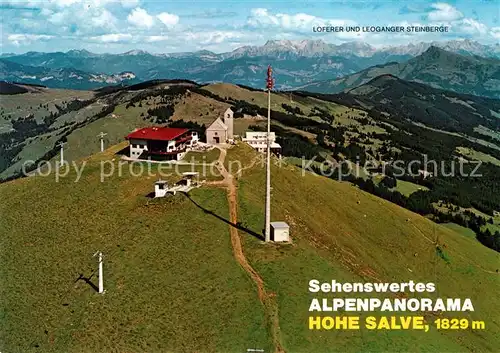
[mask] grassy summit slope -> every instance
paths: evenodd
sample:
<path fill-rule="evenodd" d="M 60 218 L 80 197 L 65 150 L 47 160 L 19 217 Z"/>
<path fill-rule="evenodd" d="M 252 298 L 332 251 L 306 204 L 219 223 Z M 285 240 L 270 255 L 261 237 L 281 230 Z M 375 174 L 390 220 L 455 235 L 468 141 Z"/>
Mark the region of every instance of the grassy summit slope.
<path fill-rule="evenodd" d="M 290 166 L 274 167 L 272 171 L 272 220 L 286 220 L 290 225 L 293 244 L 264 246 L 254 238 L 243 233 L 245 253 L 252 265 L 261 275 L 269 291 L 274 292 L 277 297 L 282 343 L 287 352 L 318 352 L 401 351 L 440 352 L 495 351 L 499 340 L 498 299 L 495 294 L 499 287 L 498 277 L 499 255 L 478 243 L 475 239 L 461 235 L 398 206 L 361 191 L 348 183 L 340 183 L 323 177 L 310 174 L 301 175 L 302 171 Z M 311 278 L 327 282 L 334 279 L 340 282 L 406 282 L 410 280 L 436 283 L 437 292 L 418 294 L 406 293 L 407 297 L 452 298 L 471 298 L 475 309 L 473 313 L 447 313 L 425 316 L 429 324 L 439 317 L 461 317 L 486 321 L 486 331 L 438 331 L 433 327 L 429 333 L 411 331 L 309 331 L 307 325 L 311 298 L 331 298 L 335 295 L 308 294 L 308 282 Z M 263 226 L 265 172 L 257 165 L 245 170 L 239 180 L 239 218 L 243 225 L 258 232 Z M 243 158 L 250 161 L 253 153 L 245 146 L 240 146 L 228 154 L 229 159 Z M 339 297 L 358 297 L 351 293 Z M 392 297 L 388 293 L 379 298 Z"/>
<path fill-rule="evenodd" d="M 32 177 L 1 184 L 0 219 L 1 259 L 0 320 L 3 328 L 0 338 L 4 348 L 13 352 L 60 352 L 105 351 L 241 352 L 248 348 L 261 348 L 272 352 L 270 323 L 258 298 L 255 285 L 233 258 L 228 228 L 228 204 L 224 190 L 208 188 L 194 190 L 191 195 L 193 202 L 183 196 L 154 200 L 145 198 L 158 176 L 131 177 L 126 164 L 120 177 L 117 173 L 102 184 L 99 179 L 99 160 L 110 160 L 121 145 L 87 159 L 82 179 L 76 183 L 74 172 L 57 183 L 51 178 Z M 499 334 L 497 290 L 499 255 L 476 241 L 360 190 L 352 185 L 305 173 L 291 165 L 273 166 L 273 220 L 286 220 L 291 226 L 292 244 L 266 245 L 246 231 L 240 231 L 246 258 L 263 280 L 267 292 L 273 298 L 266 305 L 276 305 L 279 321 L 278 338 L 286 352 L 376 352 L 399 351 L 437 352 L 485 352 L 498 350 Z M 307 292 L 309 279 L 346 282 L 436 282 L 437 292 L 428 294 L 403 294 L 409 297 L 452 298 L 471 298 L 476 310 L 472 313 L 425 314 L 430 324 L 438 317 L 464 317 L 487 322 L 485 331 L 438 331 L 433 327 L 429 333 L 410 331 L 309 331 L 307 325 L 311 298 L 330 298 L 334 295 L 312 295 Z M 244 169 L 237 181 L 239 203 L 238 218 L 241 228 L 259 233 L 262 226 L 264 173 L 259 163 L 250 166 L 256 155 L 248 146 L 240 144 L 228 152 L 225 164 L 229 169 L 231 160 L 240 160 Z M 96 284 L 96 260 L 90 257 L 97 249 L 105 253 L 105 294 L 100 296 L 84 281 L 76 281 L 81 274 Z M 341 297 L 358 297 L 356 293 Z"/>
<path fill-rule="evenodd" d="M 145 197 L 152 189 L 155 177 L 133 178 L 125 167 L 121 177 L 117 175 L 100 183 L 98 159 L 109 159 L 113 157 L 108 151 L 90 158 L 81 179 L 76 184 L 74 172 L 56 184 L 53 177 L 32 177 L 1 184 L 0 221 L 1 257 L 0 314 L 2 351 L 17 352 L 138 352 L 241 352 L 251 345 L 269 349 L 270 341 L 262 307 L 259 302 L 255 285 L 233 259 L 228 225 L 200 209 L 182 194 L 169 199 L 151 200 Z M 226 195 L 222 189 L 195 189 L 191 196 L 193 200 L 227 218 L 228 210 Z M 105 295 L 98 295 L 84 280 L 76 281 L 81 273 L 97 286 L 96 259 L 91 256 L 98 249 L 105 254 Z"/>
<path fill-rule="evenodd" d="M 263 244 L 258 238 L 263 224 L 264 174 L 253 150 L 242 144 L 230 150 L 224 164 L 230 171 L 230 160 L 242 161 L 243 175 L 238 178 L 238 221 L 245 257 L 231 247 L 227 195 L 223 189 L 203 188 L 192 191 L 190 200 L 182 195 L 162 200 L 147 200 L 157 176 L 132 177 L 127 169 L 101 183 L 99 179 L 99 160 L 120 159 L 112 154 L 127 145 L 122 138 L 135 128 L 167 124 L 180 120 L 208 125 L 229 107 L 245 115 L 234 120 L 234 132 L 241 135 L 252 125 L 264 125 L 268 94 L 225 83 L 185 89 L 169 85 L 146 84 L 142 89 L 104 92 L 89 106 L 80 102 L 95 96 L 92 92 L 49 90 L 13 96 L 0 110 L 0 133 L 10 131 L 0 149 L 0 177 L 12 176 L 26 159 L 59 159 L 56 141 L 66 138 L 64 157 L 69 161 L 87 160 L 82 179 L 75 184 L 75 171 L 56 184 L 53 177 L 33 177 L 0 185 L 0 351 L 19 352 L 112 352 L 241 352 L 253 347 L 269 352 L 281 345 L 288 352 L 383 352 L 392 351 L 437 352 L 500 352 L 500 331 L 498 298 L 500 257 L 456 225 L 441 226 L 348 184 L 308 174 L 290 165 L 273 168 L 273 219 L 289 222 L 293 244 Z M 323 95 L 311 96 L 280 92 L 272 93 L 273 124 L 288 160 L 298 162 L 300 155 L 344 156 L 352 161 L 369 153 L 384 161 L 402 158 L 407 162 L 428 153 L 435 161 L 452 160 L 459 156 L 497 163 L 498 101 L 443 91 L 388 75 L 372 78 L 368 82 L 340 96 Z M 425 314 L 428 324 L 440 317 L 484 320 L 485 331 L 367 331 L 309 331 L 307 327 L 310 299 L 334 296 L 308 294 L 309 279 L 346 282 L 435 282 L 437 292 L 404 296 L 472 299 L 476 312 Z M 457 201 L 478 201 L 490 209 L 495 195 L 495 170 L 490 169 L 476 186 L 449 179 L 432 197 L 433 202 L 457 194 Z M 105 253 L 106 294 L 99 297 L 88 283 L 97 284 L 95 259 L 90 256 L 98 249 Z M 185 159 L 211 163 L 221 156 L 217 149 L 204 154 L 191 152 Z M 424 187 L 398 179 L 397 190 L 407 196 Z M 262 278 L 266 295 L 261 306 L 253 280 Z M 122 143 L 96 156 L 100 146 L 98 133 L 106 131 L 105 146 Z M 254 276 L 249 276 L 237 263 L 250 262 Z M 230 178 L 206 177 L 222 186 Z M 485 226 L 494 231 L 500 226 L 497 220 Z M 340 294 L 343 298 L 368 295 Z M 378 175 L 363 173 L 377 182 Z M 422 76 L 404 77 L 421 81 Z M 180 171 L 192 170 L 184 164 Z"/>

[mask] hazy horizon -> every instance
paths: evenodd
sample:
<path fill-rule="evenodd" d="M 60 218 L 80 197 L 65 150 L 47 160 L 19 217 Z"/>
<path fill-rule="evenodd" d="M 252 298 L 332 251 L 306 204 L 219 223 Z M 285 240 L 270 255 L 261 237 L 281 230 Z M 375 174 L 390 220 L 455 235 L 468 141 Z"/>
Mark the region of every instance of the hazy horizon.
<path fill-rule="evenodd" d="M 17 52 L 2 52 L 0 49 L 0 55 L 5 55 L 9 54 L 22 55 L 30 52 L 51 53 L 59 53 L 57 52 L 67 53 L 73 51 L 85 51 L 92 54 L 101 55 L 109 54 L 110 55 L 117 55 L 124 54 L 136 51 L 148 53 L 154 55 L 164 55 L 175 54 L 190 53 L 204 51 L 208 51 L 217 54 L 223 54 L 232 52 L 245 47 L 260 47 L 265 45 L 270 41 L 281 41 L 269 39 L 264 42 L 253 45 L 245 45 L 233 49 L 229 51 L 215 51 L 204 49 L 199 49 L 191 51 L 179 51 L 157 52 L 142 49 L 134 48 L 125 51 L 113 52 L 109 52 L 105 51 L 101 52 L 89 50 L 85 48 L 74 48 L 66 50 L 57 50 L 53 51 L 49 50 L 43 51 L 31 50 L 15 53 Z M 355 43 L 360 43 L 369 45 L 377 50 L 382 50 L 404 46 L 424 44 L 455 42 L 461 42 L 470 41 L 470 42 L 491 47 L 499 47 L 500 43 L 483 43 L 479 41 L 465 38 L 460 39 L 447 39 L 428 41 L 423 41 L 409 42 L 405 44 L 387 45 L 373 45 L 365 41 L 358 40 L 348 41 L 341 43 L 335 43 L 320 39 L 288 39 L 285 41 L 295 42 L 295 43 L 303 41 L 321 41 L 327 44 L 339 46 L 344 44 Z"/>

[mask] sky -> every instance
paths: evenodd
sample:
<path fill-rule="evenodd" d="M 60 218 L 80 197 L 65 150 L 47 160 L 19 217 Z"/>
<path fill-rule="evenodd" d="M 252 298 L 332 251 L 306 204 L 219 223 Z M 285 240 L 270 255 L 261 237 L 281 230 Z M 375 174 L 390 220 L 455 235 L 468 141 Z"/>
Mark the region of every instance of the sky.
<path fill-rule="evenodd" d="M 98 53 L 119 53 L 131 50 L 144 50 L 154 53 L 162 53 L 207 50 L 218 52 L 227 52 L 246 45 L 263 45 L 268 40 L 284 40 L 321 39 L 326 42 L 338 44 L 351 41 L 362 41 L 378 47 L 426 41 L 439 41 L 457 39 L 472 39 L 484 44 L 494 44 L 500 41 L 500 0 L 459 0 L 443 2 L 415 0 L 334 0 L 298 1 L 292 0 L 244 1 L 228 0 L 224 1 L 154 0 L 0 0 L 0 34 L 1 40 L 0 53 L 21 53 L 29 51 L 39 51 L 50 52 L 83 49 Z M 448 26 L 449 33 L 319 33 L 313 31 L 313 27 L 322 26 Z"/>

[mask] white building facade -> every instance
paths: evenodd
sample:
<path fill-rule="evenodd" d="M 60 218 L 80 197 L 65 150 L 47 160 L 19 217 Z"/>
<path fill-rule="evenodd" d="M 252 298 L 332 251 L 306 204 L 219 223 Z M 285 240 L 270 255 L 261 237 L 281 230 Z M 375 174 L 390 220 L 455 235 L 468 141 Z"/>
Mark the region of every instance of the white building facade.
<path fill-rule="evenodd" d="M 189 150 L 198 143 L 199 139 L 197 132 L 181 128 L 155 127 L 138 129 L 125 137 L 130 142 L 130 158 L 137 159 L 147 159 L 149 158 L 157 160 L 180 160 L 184 155 Z"/>
<path fill-rule="evenodd" d="M 242 140 L 248 144 L 259 152 L 266 152 L 267 145 L 266 138 L 267 132 L 263 132 L 247 131 L 244 138 Z M 276 142 L 276 136 L 274 132 L 269 132 L 270 147 L 273 152 L 278 153 L 281 151 L 281 146 Z"/>
<path fill-rule="evenodd" d="M 219 144 L 225 143 L 234 138 L 233 133 L 234 133 L 233 126 L 233 111 L 229 108 L 223 113 L 223 119 L 218 118 L 207 128 L 206 133 L 207 143 L 214 145 Z"/>

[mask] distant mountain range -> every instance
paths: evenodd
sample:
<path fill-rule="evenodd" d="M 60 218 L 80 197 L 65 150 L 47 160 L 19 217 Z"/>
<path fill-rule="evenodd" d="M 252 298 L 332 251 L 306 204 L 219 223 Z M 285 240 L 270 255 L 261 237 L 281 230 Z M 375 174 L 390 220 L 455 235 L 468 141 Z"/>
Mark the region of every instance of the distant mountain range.
<path fill-rule="evenodd" d="M 135 75 L 131 72 L 123 72 L 116 74 L 91 73 L 71 68 L 53 68 L 41 66 L 29 66 L 16 63 L 8 60 L 0 59 L 0 80 L 12 82 L 20 82 L 30 84 L 38 84 L 53 88 L 78 89 L 91 89 L 109 85 L 124 84 L 129 84 L 138 82 Z"/>
<path fill-rule="evenodd" d="M 202 83 L 229 82 L 259 88 L 264 86 L 265 73 L 268 63 L 275 67 L 276 85 L 277 89 L 292 89 L 303 87 L 313 82 L 337 79 L 344 76 L 351 75 L 368 68 L 389 63 L 403 63 L 425 52 L 431 47 L 435 46 L 451 52 L 467 56 L 479 56 L 487 58 L 500 58 L 500 45 L 487 46 L 470 40 L 410 44 L 379 49 L 362 42 L 351 42 L 338 45 L 326 43 L 322 40 L 278 41 L 272 40 L 261 46 L 245 46 L 228 53 L 214 53 L 206 50 L 186 53 L 154 54 L 139 50 L 134 50 L 121 54 L 97 54 L 84 50 L 74 50 L 50 53 L 30 52 L 21 55 L 3 54 L 0 59 L 4 67 L 14 63 L 23 66 L 17 66 L 15 71 L 3 70 L 2 80 L 20 80 L 55 87 L 90 89 L 111 84 L 125 84 L 154 79 L 184 78 Z"/>
<path fill-rule="evenodd" d="M 296 57 L 314 57 L 327 55 L 351 57 L 353 56 L 362 57 L 371 57 L 378 56 L 382 57 L 401 56 L 416 56 L 424 52 L 432 46 L 438 47 L 445 50 L 465 55 L 477 55 L 485 57 L 495 57 L 500 58 L 500 45 L 489 46 L 470 40 L 457 40 L 442 42 L 428 42 L 410 43 L 406 45 L 392 46 L 378 49 L 364 42 L 349 42 L 338 45 L 326 43 L 321 40 L 303 40 L 299 41 L 283 40 L 273 40 L 268 42 L 263 46 L 247 46 L 239 48 L 228 54 L 221 54 L 225 57 L 259 56 Z"/>
<path fill-rule="evenodd" d="M 365 83 L 380 75 L 389 74 L 407 80 L 424 83 L 433 87 L 463 93 L 496 98 L 500 98 L 500 60 L 493 58 L 484 58 L 477 56 L 466 56 L 453 53 L 432 46 L 420 55 L 402 63 L 393 62 L 368 68 L 357 73 L 333 80 L 328 80 L 312 83 L 299 88 L 306 91 L 324 93 L 336 93 L 349 90 Z"/>

